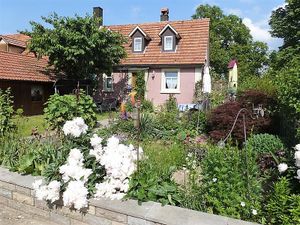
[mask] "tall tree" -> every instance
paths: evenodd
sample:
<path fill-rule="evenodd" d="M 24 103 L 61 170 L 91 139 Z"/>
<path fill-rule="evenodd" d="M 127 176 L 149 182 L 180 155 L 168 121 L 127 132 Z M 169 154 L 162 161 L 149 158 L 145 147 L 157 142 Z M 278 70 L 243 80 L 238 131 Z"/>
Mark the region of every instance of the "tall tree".
<path fill-rule="evenodd" d="M 223 11 L 217 6 L 211 6 L 207 4 L 205 5 L 201 5 L 196 9 L 196 13 L 192 17 L 193 19 L 204 18 L 210 18 L 210 59 L 211 65 L 215 72 L 219 74 L 226 74 L 228 70 L 227 65 L 230 60 L 234 58 L 238 59 L 239 65 L 239 74 L 243 77 L 253 75 L 258 75 L 263 67 L 267 65 L 268 60 L 267 55 L 267 44 L 260 42 L 254 42 L 249 30 L 239 17 L 234 15 L 225 15 Z"/>
<path fill-rule="evenodd" d="M 45 56 L 49 58 L 49 65 L 53 67 L 56 72 L 60 72 L 68 76 L 67 77 L 76 79 L 81 78 L 90 78 L 98 74 L 111 71 L 112 67 L 120 62 L 120 61 L 126 54 L 122 45 L 125 40 L 122 36 L 105 28 L 99 29 L 98 25 L 99 20 L 90 16 L 82 17 L 77 16 L 73 17 L 60 17 L 55 13 L 48 17 L 42 17 L 43 21 L 49 25 L 45 26 L 39 23 L 31 21 L 32 31 L 27 31 L 23 32 L 32 37 L 28 46 L 30 50 L 36 53 L 38 57 Z"/>
<path fill-rule="evenodd" d="M 280 7 L 273 11 L 271 17 L 269 21 L 269 23 L 271 27 L 271 32 L 272 36 L 280 38 L 283 38 L 284 42 L 282 48 L 293 47 L 300 44 L 300 0 L 285 0 L 286 4 L 285 5 Z"/>

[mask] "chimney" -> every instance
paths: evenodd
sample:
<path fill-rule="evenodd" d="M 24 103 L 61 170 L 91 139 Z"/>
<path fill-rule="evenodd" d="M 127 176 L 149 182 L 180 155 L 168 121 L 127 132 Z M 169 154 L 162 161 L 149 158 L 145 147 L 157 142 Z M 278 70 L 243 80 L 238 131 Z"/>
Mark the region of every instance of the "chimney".
<path fill-rule="evenodd" d="M 160 21 L 169 21 L 169 9 L 167 8 L 162 8 L 161 10 Z"/>
<path fill-rule="evenodd" d="M 102 26 L 103 26 L 103 9 L 100 7 L 93 7 L 93 14 L 94 18 L 101 18 L 101 20 L 98 25 L 99 27 Z"/>

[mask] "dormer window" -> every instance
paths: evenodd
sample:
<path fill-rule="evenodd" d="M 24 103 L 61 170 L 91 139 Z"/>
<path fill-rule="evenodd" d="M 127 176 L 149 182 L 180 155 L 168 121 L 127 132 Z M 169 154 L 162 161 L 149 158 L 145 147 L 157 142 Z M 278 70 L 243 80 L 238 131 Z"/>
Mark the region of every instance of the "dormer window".
<path fill-rule="evenodd" d="M 136 27 L 135 27 L 129 35 L 129 36 L 132 40 L 132 51 L 135 53 L 143 53 L 146 47 L 150 40 L 150 37 L 138 26 Z"/>
<path fill-rule="evenodd" d="M 173 49 L 173 36 L 164 36 L 164 50 L 167 51 L 172 51 Z"/>
<path fill-rule="evenodd" d="M 134 40 L 134 45 L 133 43 L 134 51 L 135 52 L 141 52 L 142 50 L 142 46 L 143 42 L 142 44 L 142 38 L 140 37 L 135 37 Z"/>
<path fill-rule="evenodd" d="M 160 38 L 161 36 L 162 46 L 162 51 L 168 52 L 172 52 L 176 51 L 176 46 L 180 38 L 180 36 L 176 30 L 169 24 L 167 24 L 161 31 L 159 34 Z"/>

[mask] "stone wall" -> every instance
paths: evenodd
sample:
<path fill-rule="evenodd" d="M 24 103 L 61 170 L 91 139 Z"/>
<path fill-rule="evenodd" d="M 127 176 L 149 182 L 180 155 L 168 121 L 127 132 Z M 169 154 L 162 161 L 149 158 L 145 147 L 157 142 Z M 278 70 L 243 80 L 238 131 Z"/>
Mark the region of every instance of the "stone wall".
<path fill-rule="evenodd" d="M 61 204 L 54 206 L 50 206 L 44 201 L 37 200 L 34 196 L 34 192 L 32 188 L 32 183 L 41 177 L 23 176 L 19 174 L 10 172 L 6 169 L 0 168 L 0 204 L 19 210 L 34 216 L 39 216 L 59 224 L 74 225 L 85 225 L 89 224 L 98 225 L 255 225 L 252 223 L 242 221 L 195 211 L 172 206 L 166 206 L 162 207 L 160 204 L 152 202 L 143 203 L 141 207 L 135 200 L 121 201 L 104 199 L 96 200 L 94 199 L 90 200 L 89 208 L 82 212 L 72 211 Z"/>

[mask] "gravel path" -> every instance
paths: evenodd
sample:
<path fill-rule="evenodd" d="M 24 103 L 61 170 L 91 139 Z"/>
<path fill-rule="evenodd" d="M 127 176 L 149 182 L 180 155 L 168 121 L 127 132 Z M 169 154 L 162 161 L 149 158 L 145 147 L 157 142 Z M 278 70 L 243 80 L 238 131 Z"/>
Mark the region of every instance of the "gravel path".
<path fill-rule="evenodd" d="M 59 225 L 56 223 L 54 223 L 42 218 L 30 215 L 28 215 L 25 213 L 8 207 L 1 204 L 0 205 L 0 225 Z"/>

